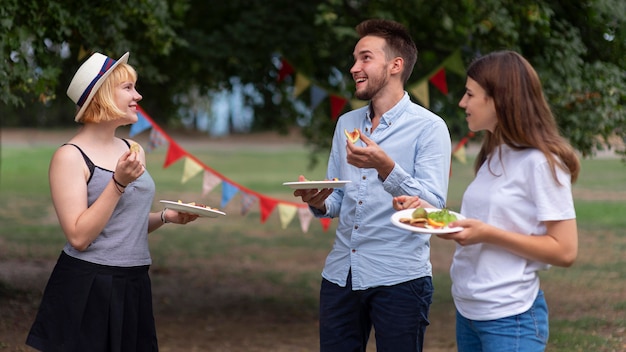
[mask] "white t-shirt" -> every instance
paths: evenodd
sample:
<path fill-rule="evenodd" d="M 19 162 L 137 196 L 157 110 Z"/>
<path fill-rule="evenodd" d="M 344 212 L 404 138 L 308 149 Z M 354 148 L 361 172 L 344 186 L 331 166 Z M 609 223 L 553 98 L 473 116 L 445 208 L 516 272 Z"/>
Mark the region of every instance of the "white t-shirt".
<path fill-rule="evenodd" d="M 493 226 L 518 233 L 529 235 L 545 235 L 546 229 L 542 222 L 571 219 L 576 218 L 572 195 L 570 174 L 557 167 L 557 176 L 561 185 L 555 182 L 546 158 L 539 150 L 531 149 L 516 151 L 505 145 L 501 145 L 501 161 L 496 148 L 490 162 L 483 163 L 474 180 L 465 191 L 462 202 L 461 212 L 465 217 L 478 219 Z M 531 307 L 538 293 L 539 287 L 538 271 L 550 268 L 547 264 L 526 259 L 493 245 L 483 243 L 466 246 L 457 245 L 450 271 L 452 280 L 452 293 L 456 307 L 464 317 L 474 320 L 492 320 L 523 313 Z"/>

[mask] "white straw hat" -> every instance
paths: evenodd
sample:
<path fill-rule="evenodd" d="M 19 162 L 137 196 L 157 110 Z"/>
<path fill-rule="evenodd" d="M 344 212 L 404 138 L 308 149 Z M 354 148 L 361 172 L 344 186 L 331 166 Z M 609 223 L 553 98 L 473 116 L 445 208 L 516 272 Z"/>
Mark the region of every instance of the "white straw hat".
<path fill-rule="evenodd" d="M 127 63 L 129 55 L 128 51 L 117 61 L 99 53 L 95 53 L 81 65 L 73 77 L 67 90 L 67 94 L 72 101 L 77 105 L 78 111 L 74 118 L 77 123 L 87 107 L 102 84 L 110 73 L 121 63 Z"/>

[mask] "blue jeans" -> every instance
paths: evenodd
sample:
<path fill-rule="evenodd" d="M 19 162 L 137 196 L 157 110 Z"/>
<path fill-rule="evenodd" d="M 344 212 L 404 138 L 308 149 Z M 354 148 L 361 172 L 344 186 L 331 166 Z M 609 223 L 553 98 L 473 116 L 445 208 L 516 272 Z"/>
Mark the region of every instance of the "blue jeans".
<path fill-rule="evenodd" d="M 540 290 L 536 300 L 528 311 L 520 314 L 495 320 L 481 321 L 471 320 L 464 317 L 457 311 L 456 318 L 456 332 L 458 352 L 541 352 L 545 350 L 549 334 L 548 311 L 543 292 Z"/>
<path fill-rule="evenodd" d="M 363 290 L 351 290 L 351 276 L 349 275 L 346 287 L 342 287 L 323 279 L 320 292 L 320 352 L 365 352 L 372 325 L 374 327 L 377 352 L 421 352 L 426 328 L 429 324 L 428 318 L 429 308 L 432 301 L 433 288 L 431 277 L 424 277 L 391 286 L 381 286 Z"/>

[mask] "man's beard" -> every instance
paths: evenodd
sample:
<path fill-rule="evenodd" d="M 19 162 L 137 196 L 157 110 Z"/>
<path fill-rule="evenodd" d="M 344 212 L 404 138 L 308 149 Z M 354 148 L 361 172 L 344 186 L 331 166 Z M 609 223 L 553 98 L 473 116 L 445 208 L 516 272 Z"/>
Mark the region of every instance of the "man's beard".
<path fill-rule="evenodd" d="M 374 79 L 368 77 L 368 83 L 367 87 L 363 90 L 355 92 L 355 97 L 361 100 L 371 100 L 375 96 L 387 85 L 387 81 L 388 77 L 386 71 L 382 70 L 382 74 L 378 78 Z"/>

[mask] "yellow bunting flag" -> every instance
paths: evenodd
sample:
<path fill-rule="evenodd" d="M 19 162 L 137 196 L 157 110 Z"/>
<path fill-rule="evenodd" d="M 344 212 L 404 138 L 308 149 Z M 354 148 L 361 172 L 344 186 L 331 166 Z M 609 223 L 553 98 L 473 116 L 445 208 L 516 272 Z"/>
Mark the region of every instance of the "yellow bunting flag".
<path fill-rule="evenodd" d="M 294 91 L 293 92 L 293 97 L 297 97 L 301 94 L 310 86 L 311 82 L 307 77 L 300 73 L 297 73 L 296 75 Z"/>
<path fill-rule="evenodd" d="M 350 101 L 350 105 L 352 109 L 357 109 L 362 107 L 368 105 L 369 101 L 358 99 L 351 99 Z"/>
<path fill-rule="evenodd" d="M 194 176 L 202 171 L 203 171 L 203 167 L 190 158 L 186 157 L 188 158 L 185 158 L 183 175 L 182 178 L 182 183 L 186 183 L 189 179 L 193 178 Z"/>
<path fill-rule="evenodd" d="M 297 211 L 297 207 L 291 205 L 280 203 L 277 206 L 278 211 L 282 229 L 285 229 L 293 219 Z"/>
<path fill-rule="evenodd" d="M 421 102 L 424 107 L 429 108 L 429 99 L 428 80 L 421 80 L 414 85 L 409 87 L 408 91 L 420 102 Z"/>

